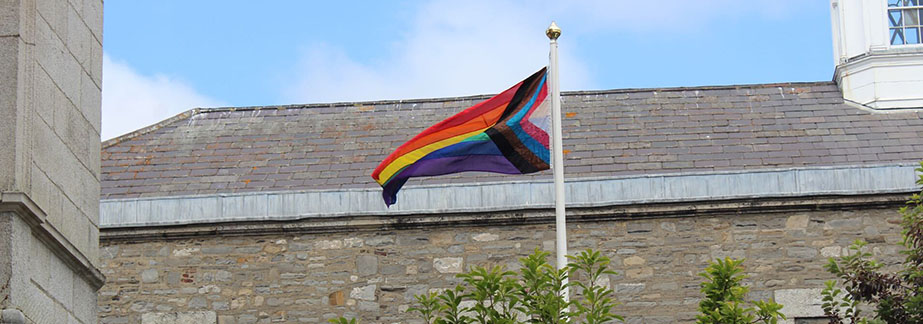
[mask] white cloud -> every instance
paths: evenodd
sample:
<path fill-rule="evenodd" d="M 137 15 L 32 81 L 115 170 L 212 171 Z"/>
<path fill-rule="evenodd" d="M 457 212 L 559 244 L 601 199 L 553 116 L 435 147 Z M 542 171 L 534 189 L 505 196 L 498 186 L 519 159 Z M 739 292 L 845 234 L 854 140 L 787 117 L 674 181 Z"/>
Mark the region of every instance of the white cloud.
<path fill-rule="evenodd" d="M 813 1 L 795 0 L 707 0 L 703 1 L 677 0 L 642 1 L 614 0 L 573 0 L 548 2 L 551 11 L 573 23 L 577 31 L 614 30 L 633 33 L 668 32 L 681 34 L 699 31 L 703 26 L 747 26 L 731 21 L 754 16 L 771 19 L 779 19 L 797 11 L 817 5 Z"/>
<path fill-rule="evenodd" d="M 286 89 L 285 100 L 299 102 L 347 101 L 430 97 L 459 96 L 499 92 L 519 81 L 547 64 L 548 42 L 542 33 L 549 22 L 536 11 L 501 1 L 435 1 L 422 6 L 416 14 L 410 28 L 380 60 L 371 64 L 359 63 L 333 44 L 316 44 L 307 48 L 296 71 L 298 75 L 292 87 Z M 561 54 L 562 82 L 565 88 L 582 88 L 591 84 L 585 66 L 568 54 L 569 50 L 563 49 Z"/>
<path fill-rule="evenodd" d="M 595 70 L 591 63 L 581 58 L 580 48 L 593 48 L 576 43 L 580 36 L 595 33 L 657 34 L 663 32 L 686 34 L 700 32 L 704 29 L 746 25 L 732 20 L 758 17 L 778 19 L 817 4 L 813 1 L 795 0 L 709 0 L 705 1 L 673 0 L 647 1 L 623 0 L 522 1 L 508 0 L 435 0 L 422 4 L 412 15 L 407 30 L 397 35 L 391 48 L 367 48 L 382 53 L 369 61 L 358 61 L 337 44 L 307 44 L 288 81 L 289 86 L 280 86 L 283 101 L 291 103 L 371 100 L 458 96 L 499 92 L 547 64 L 548 43 L 542 32 L 553 18 L 564 28 L 560 57 L 562 87 L 566 90 L 595 89 L 594 74 L 611 72 Z M 102 99 L 103 121 L 102 138 L 106 139 L 139 129 L 191 108 L 222 106 L 222 102 L 199 93 L 193 86 L 176 77 L 140 74 L 125 62 L 115 60 L 104 53 L 104 81 Z"/>
<path fill-rule="evenodd" d="M 723 20 L 754 14 L 770 18 L 784 16 L 804 5 L 802 0 L 755 0 L 747 1 L 729 0 L 692 1 L 684 0 L 641 1 L 605 0 L 517 2 L 502 0 L 472 0 L 468 1 L 436 0 L 423 5 L 414 14 L 409 28 L 392 47 L 370 63 L 358 61 L 334 44 L 312 44 L 305 49 L 290 87 L 283 89 L 283 100 L 290 102 L 322 102 L 457 96 L 499 92 L 547 64 L 548 43 L 542 32 L 554 17 L 565 30 L 561 41 L 566 44 L 568 35 L 598 32 L 646 33 L 667 30 L 677 33 L 687 33 L 705 26 L 721 26 Z M 564 90 L 593 89 L 593 70 L 581 60 L 575 43 L 570 46 L 562 46 L 560 55 L 561 85 Z M 370 47 L 369 51 L 384 51 Z"/>
<path fill-rule="evenodd" d="M 194 88 L 180 80 L 162 75 L 147 76 L 139 73 L 126 63 L 114 60 L 104 52 L 103 63 L 102 119 L 102 132 L 101 137 L 105 140 L 151 125 L 178 113 L 197 107 L 210 107 L 221 106 L 220 102 L 198 93 Z"/>

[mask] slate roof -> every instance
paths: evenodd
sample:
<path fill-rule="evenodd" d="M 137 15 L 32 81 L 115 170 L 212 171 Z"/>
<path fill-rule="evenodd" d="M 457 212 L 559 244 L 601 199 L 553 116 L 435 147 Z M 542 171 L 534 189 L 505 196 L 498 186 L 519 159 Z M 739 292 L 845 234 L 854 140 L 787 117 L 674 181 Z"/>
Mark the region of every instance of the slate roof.
<path fill-rule="evenodd" d="M 837 165 L 869 165 L 923 160 L 923 111 L 873 112 L 845 102 L 833 82 L 815 82 L 730 86 L 569 92 L 563 94 L 565 162 L 567 178 L 607 177 L 637 174 L 652 174 Z M 147 128 L 102 143 L 102 199 L 246 192 L 378 187 L 368 175 L 385 156 L 421 130 L 489 96 L 453 98 L 235 108 L 194 109 Z M 533 177 L 550 178 L 550 170 L 533 175 L 514 177 L 483 173 L 473 173 L 408 182 L 408 186 L 424 183 L 465 182 L 492 182 Z"/>

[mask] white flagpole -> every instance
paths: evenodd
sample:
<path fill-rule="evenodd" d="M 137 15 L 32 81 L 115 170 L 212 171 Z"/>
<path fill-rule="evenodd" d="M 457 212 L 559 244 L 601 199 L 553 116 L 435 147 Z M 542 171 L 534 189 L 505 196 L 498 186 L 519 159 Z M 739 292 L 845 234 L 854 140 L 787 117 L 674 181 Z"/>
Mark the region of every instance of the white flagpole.
<path fill-rule="evenodd" d="M 561 33 L 560 29 L 553 21 L 545 33 L 550 40 L 549 75 L 551 92 L 553 140 L 552 147 L 553 161 L 552 165 L 554 180 L 556 232 L 556 268 L 561 269 L 567 265 L 567 242 L 566 235 L 564 178 L 561 107 L 557 51 L 558 47 L 557 40 Z M 562 292 L 565 300 L 569 300 L 569 290 L 565 288 Z"/>

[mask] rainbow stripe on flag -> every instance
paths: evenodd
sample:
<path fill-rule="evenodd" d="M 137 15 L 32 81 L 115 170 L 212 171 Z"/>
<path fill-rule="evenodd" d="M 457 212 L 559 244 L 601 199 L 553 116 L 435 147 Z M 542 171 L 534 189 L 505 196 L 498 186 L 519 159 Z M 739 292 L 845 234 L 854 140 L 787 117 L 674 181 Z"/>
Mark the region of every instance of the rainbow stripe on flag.
<path fill-rule="evenodd" d="M 549 169 L 550 161 L 549 147 L 550 109 L 545 100 L 548 95 L 547 68 L 543 68 L 529 77 L 505 91 L 432 126 L 399 147 L 377 166 L 371 176 L 383 187 L 383 198 L 388 207 L 396 202 L 397 193 L 410 177 L 435 176 L 470 171 L 477 171 L 510 174 L 527 174 Z"/>

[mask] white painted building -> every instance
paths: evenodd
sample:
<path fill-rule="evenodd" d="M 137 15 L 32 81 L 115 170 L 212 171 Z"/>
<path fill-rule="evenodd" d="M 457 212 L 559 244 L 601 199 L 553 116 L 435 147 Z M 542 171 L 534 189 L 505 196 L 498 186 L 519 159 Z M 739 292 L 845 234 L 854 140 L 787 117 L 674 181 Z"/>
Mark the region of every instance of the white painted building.
<path fill-rule="evenodd" d="M 831 0 L 831 19 L 833 36 L 835 73 L 834 77 L 846 100 L 873 109 L 886 109 L 919 108 L 923 107 L 923 35 L 921 35 L 923 24 L 923 1 L 915 0 Z"/>

